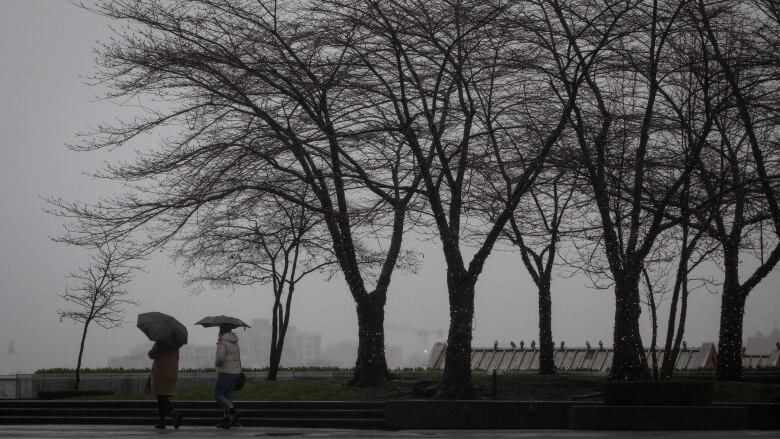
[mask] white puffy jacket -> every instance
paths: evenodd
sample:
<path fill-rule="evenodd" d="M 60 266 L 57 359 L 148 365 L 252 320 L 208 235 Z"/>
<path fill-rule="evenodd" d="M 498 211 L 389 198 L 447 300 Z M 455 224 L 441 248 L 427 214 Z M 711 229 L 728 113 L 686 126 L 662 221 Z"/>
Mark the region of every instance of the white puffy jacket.
<path fill-rule="evenodd" d="M 216 371 L 233 374 L 237 374 L 241 372 L 242 366 L 241 368 L 240 349 L 238 343 L 238 338 L 233 332 L 226 332 L 221 337 L 221 342 L 224 343 L 226 350 L 224 362 L 216 364 Z"/>

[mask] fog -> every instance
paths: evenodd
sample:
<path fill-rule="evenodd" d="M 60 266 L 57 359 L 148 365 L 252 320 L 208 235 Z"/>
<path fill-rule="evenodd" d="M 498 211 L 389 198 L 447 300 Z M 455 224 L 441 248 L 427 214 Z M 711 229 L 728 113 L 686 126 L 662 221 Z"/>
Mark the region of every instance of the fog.
<path fill-rule="evenodd" d="M 62 219 L 46 214 L 44 197 L 89 200 L 112 191 L 113 187 L 84 173 L 101 168 L 112 154 L 70 152 L 63 145 L 77 141 L 75 133 L 132 111 L 98 99 L 100 88 L 86 85 L 83 76 L 94 72 L 93 49 L 97 40 L 111 35 L 107 20 L 64 1 L 5 0 L 0 18 L 0 265 L 0 373 L 31 372 L 41 368 L 75 367 L 81 326 L 70 321 L 60 322 L 56 310 L 66 305 L 59 296 L 65 289 L 67 274 L 87 261 L 85 250 L 53 242 L 50 237 L 63 234 Z M 148 261 L 145 272 L 137 274 L 128 289 L 141 306 L 128 308 L 125 327 L 108 330 L 95 326 L 88 333 L 84 367 L 105 367 L 109 357 L 125 355 L 136 345 L 148 342 L 134 324 L 136 313 L 154 310 L 170 313 L 189 325 L 190 343 L 212 343 L 216 332 L 191 325 L 203 316 L 226 313 L 244 319 L 269 318 L 272 296 L 269 286 L 231 290 L 206 289 L 197 295 L 183 286 L 179 270 L 162 251 Z M 538 338 L 536 291 L 516 252 L 498 250 L 491 257 L 477 286 L 474 346 L 490 346 L 495 339 L 504 344 Z M 424 255 L 417 273 L 395 273 L 388 295 L 385 323 L 394 326 L 446 331 L 448 322 L 447 296 L 441 248 L 437 243 L 409 236 L 404 243 Z M 611 345 L 614 307 L 612 291 L 591 289 L 584 277 L 556 278 L 553 285 L 553 335 L 557 343 L 564 339 L 568 346 L 583 346 L 587 340 Z M 322 333 L 322 346 L 358 338 L 354 303 L 340 277 L 328 281 L 312 276 L 299 285 L 293 303 L 291 322 L 299 331 Z M 780 303 L 776 271 L 749 295 L 745 314 L 745 338 L 757 331 L 768 332 L 777 325 Z M 690 347 L 717 340 L 720 296 L 701 290 L 692 293 L 685 339 Z M 387 344 L 402 346 L 405 358 L 422 348 L 420 339 L 413 331 L 387 330 Z M 648 311 L 642 314 L 645 343 L 649 341 Z M 11 342 L 14 348 L 13 360 L 7 350 Z"/>

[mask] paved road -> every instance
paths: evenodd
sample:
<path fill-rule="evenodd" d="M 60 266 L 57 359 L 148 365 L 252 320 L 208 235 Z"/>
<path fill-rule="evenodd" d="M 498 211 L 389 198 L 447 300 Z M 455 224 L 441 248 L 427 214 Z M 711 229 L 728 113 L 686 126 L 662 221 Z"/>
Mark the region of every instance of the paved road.
<path fill-rule="evenodd" d="M 158 431 L 150 427 L 136 426 L 111 426 L 57 425 L 25 426 L 3 425 L 0 429 L 0 438 L 97 438 L 130 439 L 149 437 L 190 438 L 229 438 L 289 438 L 293 439 L 322 438 L 418 438 L 481 438 L 491 439 L 524 438 L 685 438 L 717 439 L 722 438 L 780 438 L 780 431 L 691 431 L 657 432 L 543 430 L 435 430 L 382 431 L 362 430 L 267 428 L 246 428 L 223 430 L 207 427 L 192 427 L 184 426 L 178 430 L 169 429 Z"/>

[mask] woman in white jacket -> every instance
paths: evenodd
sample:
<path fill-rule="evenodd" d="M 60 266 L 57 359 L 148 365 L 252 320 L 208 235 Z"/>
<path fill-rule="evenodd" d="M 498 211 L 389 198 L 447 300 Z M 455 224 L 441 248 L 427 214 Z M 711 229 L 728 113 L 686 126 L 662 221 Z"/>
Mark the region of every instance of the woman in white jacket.
<path fill-rule="evenodd" d="M 221 325 L 217 346 L 216 364 L 217 378 L 214 393 L 215 398 L 220 407 L 224 409 L 224 415 L 222 420 L 216 427 L 226 429 L 232 427 L 241 426 L 238 422 L 238 413 L 233 404 L 232 399 L 232 395 L 241 373 L 241 367 L 240 350 L 238 342 L 238 338 L 232 331 L 233 327 L 228 325 Z"/>

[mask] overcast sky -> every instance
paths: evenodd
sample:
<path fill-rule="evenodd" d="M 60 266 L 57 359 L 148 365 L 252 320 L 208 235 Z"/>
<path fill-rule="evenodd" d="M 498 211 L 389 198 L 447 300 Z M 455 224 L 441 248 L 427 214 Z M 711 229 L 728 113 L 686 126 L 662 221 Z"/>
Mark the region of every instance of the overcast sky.
<path fill-rule="evenodd" d="M 112 189 L 83 173 L 100 168 L 112 154 L 69 152 L 63 144 L 75 142 L 75 133 L 128 112 L 111 103 L 96 100 L 102 90 L 85 85 L 81 76 L 94 72 L 93 48 L 97 40 L 110 36 L 109 22 L 62 0 L 3 0 L 0 11 L 0 203 L 0 373 L 74 366 L 80 332 L 78 324 L 58 321 L 57 310 L 65 304 L 57 294 L 64 292 L 66 274 L 86 261 L 85 251 L 50 241 L 62 232 L 62 221 L 45 213 L 43 197 L 92 200 Z M 154 310 L 170 313 L 189 325 L 207 314 L 231 314 L 247 320 L 268 317 L 272 298 L 268 287 L 231 291 L 208 290 L 196 296 L 184 288 L 176 267 L 165 254 L 159 254 L 147 264 L 147 273 L 138 274 L 128 288 L 142 306 L 128 308 L 128 325 L 107 331 L 95 326 L 88 335 L 85 367 L 103 367 L 110 356 L 125 355 L 135 344 L 147 342 L 134 325 L 135 313 Z M 538 338 L 536 292 L 516 253 L 494 252 L 477 286 L 474 346 L 490 346 L 496 338 L 503 344 Z M 395 274 L 388 295 L 386 321 L 389 325 L 446 330 L 449 317 L 441 249 L 436 243 L 405 240 L 425 255 L 418 274 Z M 555 279 L 553 289 L 553 333 L 555 341 L 565 340 L 569 347 L 602 340 L 611 346 L 614 305 L 612 292 L 589 289 L 584 278 Z M 354 303 L 339 277 L 329 282 L 312 277 L 297 289 L 292 312 L 292 324 L 300 331 L 321 331 L 324 345 L 357 338 Z M 745 320 L 745 336 L 761 331 L 767 333 L 777 325 L 780 303 L 777 273 L 773 273 L 748 298 Z M 720 296 L 701 291 L 692 294 L 685 340 L 692 346 L 717 339 Z M 406 356 L 420 347 L 416 334 L 388 329 L 388 344 L 402 345 Z M 190 343 L 210 343 L 215 335 L 212 330 L 190 326 Z M 6 352 L 13 341 L 16 357 L 11 363 Z M 649 332 L 648 312 L 642 312 L 643 330 Z"/>

